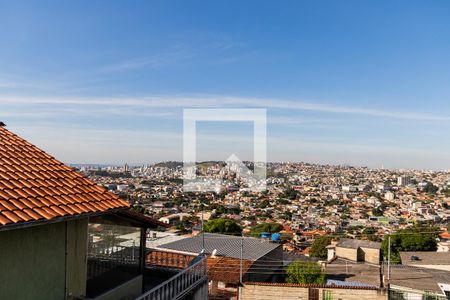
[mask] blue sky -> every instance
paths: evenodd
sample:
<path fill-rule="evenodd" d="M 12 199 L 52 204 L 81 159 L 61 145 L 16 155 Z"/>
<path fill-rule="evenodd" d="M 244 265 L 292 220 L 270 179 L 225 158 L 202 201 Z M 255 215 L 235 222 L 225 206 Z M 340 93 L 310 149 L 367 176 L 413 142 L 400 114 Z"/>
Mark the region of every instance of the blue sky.
<path fill-rule="evenodd" d="M 450 70 L 450 3 L 446 1 L 285 1 L 278 3 L 266 1 L 28 1 L 0 1 L 0 118 L 11 129 L 67 163 L 142 163 L 182 159 L 182 108 L 268 108 L 268 159 L 272 161 L 300 161 L 396 168 L 450 169 Z M 251 126 L 247 124 L 203 124 L 199 131 L 199 159 L 226 159 L 229 150 L 244 159 L 251 159 Z"/>

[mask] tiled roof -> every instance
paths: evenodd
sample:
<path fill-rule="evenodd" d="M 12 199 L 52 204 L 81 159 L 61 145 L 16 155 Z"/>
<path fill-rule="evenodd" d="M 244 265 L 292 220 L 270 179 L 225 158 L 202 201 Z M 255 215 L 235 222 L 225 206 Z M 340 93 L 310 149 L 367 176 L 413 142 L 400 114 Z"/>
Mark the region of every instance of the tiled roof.
<path fill-rule="evenodd" d="M 220 234 L 204 233 L 205 249 L 205 254 L 211 254 L 216 249 L 216 256 L 222 256 L 240 259 L 241 251 L 241 237 L 237 236 L 224 235 Z M 253 261 L 257 260 L 266 255 L 280 246 L 280 244 L 278 244 L 255 238 L 247 237 L 243 237 L 243 259 Z M 158 249 L 164 249 L 186 253 L 198 254 L 202 251 L 203 243 L 203 236 L 201 234 L 176 241 L 158 246 Z"/>
<path fill-rule="evenodd" d="M 207 272 L 209 280 L 213 280 L 237 284 L 240 280 L 240 259 L 225 257 L 215 257 L 209 256 L 207 259 Z M 161 251 L 152 251 L 147 254 L 147 264 L 151 266 L 175 268 L 176 269 L 183 269 L 188 267 L 189 263 L 197 257 L 196 255 L 191 255 Z M 243 260 L 242 265 L 243 274 L 247 273 L 254 261 Z"/>
<path fill-rule="evenodd" d="M 0 126 L 0 228 L 16 224 L 42 220 L 51 220 L 59 217 L 72 216 L 88 213 L 104 212 L 113 209 L 128 207 L 128 203 L 94 183 L 38 148 L 4 128 Z"/>
<path fill-rule="evenodd" d="M 443 232 L 439 234 L 439 237 L 443 239 L 450 239 L 450 233 L 448 232 Z"/>

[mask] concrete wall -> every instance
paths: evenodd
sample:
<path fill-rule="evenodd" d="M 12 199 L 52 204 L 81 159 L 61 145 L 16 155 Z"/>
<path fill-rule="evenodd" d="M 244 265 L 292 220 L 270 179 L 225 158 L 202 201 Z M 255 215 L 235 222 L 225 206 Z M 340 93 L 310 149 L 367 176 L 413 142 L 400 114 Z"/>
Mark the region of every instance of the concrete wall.
<path fill-rule="evenodd" d="M 142 287 L 143 277 L 144 276 L 140 275 L 120 285 L 114 289 L 107 292 L 95 298 L 95 300 L 130 300 L 134 299 L 142 294 Z"/>
<path fill-rule="evenodd" d="M 379 264 L 380 260 L 380 251 L 379 249 L 367 248 L 361 247 L 360 250 L 363 254 L 363 260 L 367 262 L 375 264 Z"/>
<path fill-rule="evenodd" d="M 0 299 L 19 299 L 23 300 L 32 299 L 65 299 L 65 245 L 66 223 L 57 223 L 54 224 L 38 226 L 25 229 L 17 229 L 9 231 L 0 232 L 0 264 L 1 268 L 0 277 Z"/>
<path fill-rule="evenodd" d="M 344 258 L 349 260 L 356 261 L 358 260 L 358 253 L 357 249 L 349 248 L 344 248 L 337 246 L 336 249 L 336 256 L 340 258 Z"/>
<path fill-rule="evenodd" d="M 80 219 L 82 220 L 70 221 L 67 222 L 67 238 L 66 279 L 67 296 L 72 297 L 80 297 L 86 295 L 87 265 L 87 237 L 88 229 L 87 231 L 88 219 Z"/>
<path fill-rule="evenodd" d="M 308 287 L 289 286 L 277 285 L 257 285 L 245 284 L 244 287 L 240 288 L 241 298 L 240 300 L 269 300 L 274 299 L 293 300 L 297 300 L 301 299 L 308 300 Z M 331 292 L 331 296 L 333 300 L 376 300 L 387 300 L 387 294 L 385 291 L 377 290 L 351 289 L 327 288 L 318 288 L 319 292 L 319 299 L 323 299 L 324 291 Z"/>
<path fill-rule="evenodd" d="M 361 247 L 357 249 L 349 248 L 344 248 L 337 246 L 336 249 L 336 256 L 340 258 L 344 258 L 353 261 L 363 261 L 375 264 L 379 264 L 380 260 L 380 250 L 378 249 L 369 248 Z"/>
<path fill-rule="evenodd" d="M 86 264 L 87 220 L 81 220 L 44 225 L 0 232 L 0 299 L 43 299 L 47 300 L 58 299 L 65 299 L 67 286 L 67 295 L 72 294 L 77 296 L 85 294 L 86 278 Z"/>

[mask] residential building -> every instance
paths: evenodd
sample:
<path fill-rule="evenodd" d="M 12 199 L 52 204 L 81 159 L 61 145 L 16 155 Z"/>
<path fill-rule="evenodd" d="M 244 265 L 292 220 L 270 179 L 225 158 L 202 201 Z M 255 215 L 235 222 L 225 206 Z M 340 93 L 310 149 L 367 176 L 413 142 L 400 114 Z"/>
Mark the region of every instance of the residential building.
<path fill-rule="evenodd" d="M 381 254 L 380 253 L 381 243 L 364 240 L 356 240 L 344 238 L 340 240 L 336 244 L 327 246 L 328 252 L 328 261 L 330 261 L 334 258 L 346 259 L 350 261 L 357 262 L 365 262 L 374 264 L 378 265 L 380 261 Z"/>
<path fill-rule="evenodd" d="M 397 185 L 401 187 L 405 187 L 411 184 L 411 177 L 409 176 L 399 176 L 397 179 Z"/>
<path fill-rule="evenodd" d="M 129 204 L 81 175 L 38 148 L 4 128 L 0 125 L 0 245 L 0 265 L 3 270 L 0 274 L 0 299 L 95 299 L 99 300 L 116 299 L 133 299 L 144 294 L 149 299 L 173 299 L 167 293 L 163 297 L 160 289 L 170 290 L 172 295 L 201 299 L 205 299 L 206 275 L 206 263 L 202 257 L 188 266 L 188 271 L 182 270 L 176 273 L 160 272 L 157 267 L 146 264 L 145 249 L 147 230 L 167 225 L 129 210 Z M 174 286 L 172 280 L 187 280 L 188 274 L 192 280 L 192 274 L 196 275 L 189 286 Z"/>

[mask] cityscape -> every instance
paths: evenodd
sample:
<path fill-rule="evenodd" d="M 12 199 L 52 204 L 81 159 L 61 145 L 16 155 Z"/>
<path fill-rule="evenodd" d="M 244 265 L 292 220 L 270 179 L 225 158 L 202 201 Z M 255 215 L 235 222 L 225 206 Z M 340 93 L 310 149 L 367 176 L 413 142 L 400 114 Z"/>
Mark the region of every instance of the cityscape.
<path fill-rule="evenodd" d="M 126 199 L 138 209 L 142 209 L 154 217 L 170 216 L 176 218 L 176 214 L 181 214 L 179 218 L 188 214 L 187 220 L 198 217 L 200 212 L 210 215 L 218 214 L 226 218 L 235 219 L 245 230 L 262 221 L 276 221 L 292 230 L 323 230 L 330 233 L 349 234 L 362 234 L 362 232 L 349 232 L 348 229 L 374 229 L 373 237 L 380 240 L 383 236 L 418 223 L 446 226 L 448 221 L 450 188 L 450 172 L 444 172 L 395 170 L 362 168 L 347 166 L 316 165 L 305 163 L 268 163 L 267 191 L 254 193 L 247 188 L 241 188 L 241 181 L 232 170 L 223 167 L 224 163 L 220 162 L 200 163 L 199 175 L 204 178 L 217 178 L 224 179 L 224 184 L 216 186 L 216 191 L 208 194 L 189 192 L 183 193 L 183 162 L 165 162 L 152 165 L 134 166 L 77 166 L 77 169 L 93 181 Z M 198 224 L 176 221 L 191 230 Z M 442 251 L 448 251 L 448 244 L 442 243 Z"/>
<path fill-rule="evenodd" d="M 0 0 L 0 267 L 0 300 L 450 300 L 450 56 L 450 2 L 444 0 L 426 1 L 353 0 L 219 1 L 191 0 L 106 1 Z"/>

